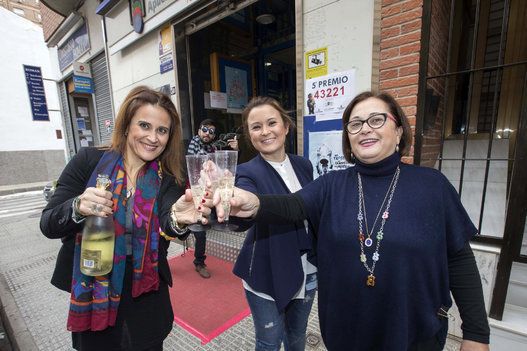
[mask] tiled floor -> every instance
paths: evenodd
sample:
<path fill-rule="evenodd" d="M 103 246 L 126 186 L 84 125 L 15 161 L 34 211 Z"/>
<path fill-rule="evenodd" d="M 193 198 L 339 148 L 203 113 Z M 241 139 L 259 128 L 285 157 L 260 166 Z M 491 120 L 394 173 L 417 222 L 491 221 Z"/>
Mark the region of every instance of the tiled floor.
<path fill-rule="evenodd" d="M 56 255 L 60 247 L 60 240 L 48 240 L 39 231 L 39 216 L 28 216 L 22 215 L 0 220 L 0 273 L 4 276 L 18 308 L 39 350 L 59 351 L 72 349 L 70 335 L 65 329 L 69 295 L 53 287 L 49 282 L 55 263 Z M 199 340 L 176 325 L 165 342 L 165 350 L 206 350 L 237 351 L 254 349 L 254 334 L 251 317 L 249 316 L 205 345 L 201 345 Z M 229 234 L 218 233 L 211 235 L 207 253 L 216 254 L 223 250 L 225 255 L 233 257 L 237 254 L 236 246 L 241 244 L 243 236 L 228 238 Z M 315 303 L 310 318 L 307 350 L 324 350 L 318 328 L 318 317 Z M 174 255 L 182 252 L 182 245 L 172 244 L 168 255 Z M 219 248 L 221 241 L 229 243 L 224 249 Z"/>

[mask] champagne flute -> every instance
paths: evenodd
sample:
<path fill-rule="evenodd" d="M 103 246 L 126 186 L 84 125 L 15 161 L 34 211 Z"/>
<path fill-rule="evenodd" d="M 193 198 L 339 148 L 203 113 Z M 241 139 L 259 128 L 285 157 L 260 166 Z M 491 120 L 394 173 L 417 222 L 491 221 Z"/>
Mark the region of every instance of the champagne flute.
<path fill-rule="evenodd" d="M 189 183 L 190 183 L 191 190 L 194 203 L 196 210 L 201 205 L 201 201 L 203 197 L 206 187 L 206 179 L 202 176 L 204 168 L 209 159 L 209 156 L 200 154 L 201 155 L 186 155 L 186 159 Z M 191 224 L 187 227 L 192 231 L 204 231 L 208 227 L 200 223 L 203 217 L 200 212 L 197 223 Z"/>
<path fill-rule="evenodd" d="M 233 195 L 237 162 L 237 151 L 227 150 L 222 150 L 220 151 L 216 151 L 215 155 L 215 162 L 220 174 L 218 188 L 221 200 L 221 204 L 225 212 L 225 219 L 224 223 L 216 223 L 213 228 L 222 231 L 229 231 L 236 230 L 239 226 L 229 223 L 230 201 Z"/>

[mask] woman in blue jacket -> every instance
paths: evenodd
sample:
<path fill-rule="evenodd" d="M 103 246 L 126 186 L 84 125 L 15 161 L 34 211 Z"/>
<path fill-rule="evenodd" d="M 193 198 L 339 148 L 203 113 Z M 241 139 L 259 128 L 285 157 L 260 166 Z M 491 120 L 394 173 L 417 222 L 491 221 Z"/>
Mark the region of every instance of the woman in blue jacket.
<path fill-rule="evenodd" d="M 303 220 L 291 224 L 277 225 L 258 223 L 250 228 L 234 268 L 234 273 L 242 279 L 248 301 L 253 317 L 256 336 L 256 350 L 279 350 L 283 341 L 285 350 L 304 350 L 307 323 L 317 286 L 316 270 L 312 248 L 314 247 L 312 234 Z M 253 98 L 242 114 L 242 119 L 245 135 L 259 154 L 254 158 L 238 167 L 235 186 L 257 194 L 289 194 L 298 190 L 313 180 L 313 169 L 309 160 L 285 152 L 285 142 L 289 129 L 293 127 L 293 122 L 277 101 L 268 97 Z"/>

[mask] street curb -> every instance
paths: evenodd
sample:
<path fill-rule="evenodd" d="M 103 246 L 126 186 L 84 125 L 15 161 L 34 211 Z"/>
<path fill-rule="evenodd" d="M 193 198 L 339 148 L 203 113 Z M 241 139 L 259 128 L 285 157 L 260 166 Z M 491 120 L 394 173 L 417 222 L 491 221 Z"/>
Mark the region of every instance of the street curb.
<path fill-rule="evenodd" d="M 43 190 L 44 186 L 48 183 L 44 183 L 42 184 L 34 185 L 18 187 L 15 186 L 11 188 L 5 189 L 1 189 L 1 186 L 0 189 L 0 196 L 24 192 L 39 190 Z"/>
<path fill-rule="evenodd" d="M 4 324 L 5 329 L 14 351 L 37 351 L 38 349 L 33 337 L 29 331 L 17 306 L 13 296 L 10 291 L 4 276 L 0 273 L 0 316 Z"/>

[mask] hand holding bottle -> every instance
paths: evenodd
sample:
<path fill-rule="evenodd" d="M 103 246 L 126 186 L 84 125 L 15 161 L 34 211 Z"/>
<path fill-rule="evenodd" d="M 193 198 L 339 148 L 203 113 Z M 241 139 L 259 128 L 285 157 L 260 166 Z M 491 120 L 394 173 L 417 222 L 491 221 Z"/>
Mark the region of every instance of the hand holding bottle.
<path fill-rule="evenodd" d="M 113 215 L 113 202 L 111 201 L 112 195 L 111 191 L 99 189 L 95 187 L 88 187 L 79 197 L 77 209 L 78 214 L 85 216 L 91 216 L 93 215 L 103 217 L 107 217 Z"/>
<path fill-rule="evenodd" d="M 79 198 L 77 207 L 79 210 L 83 203 L 91 210 L 91 215 L 87 216 L 83 227 L 80 258 L 80 271 L 84 274 L 90 276 L 100 276 L 108 273 L 112 270 L 113 262 L 115 235 L 115 229 L 112 214 L 111 202 L 112 193 L 105 189 L 111 189 L 111 181 L 108 175 L 104 174 L 99 174 L 97 178 L 96 188 L 88 188 Z M 84 201 L 82 198 L 85 194 Z"/>

